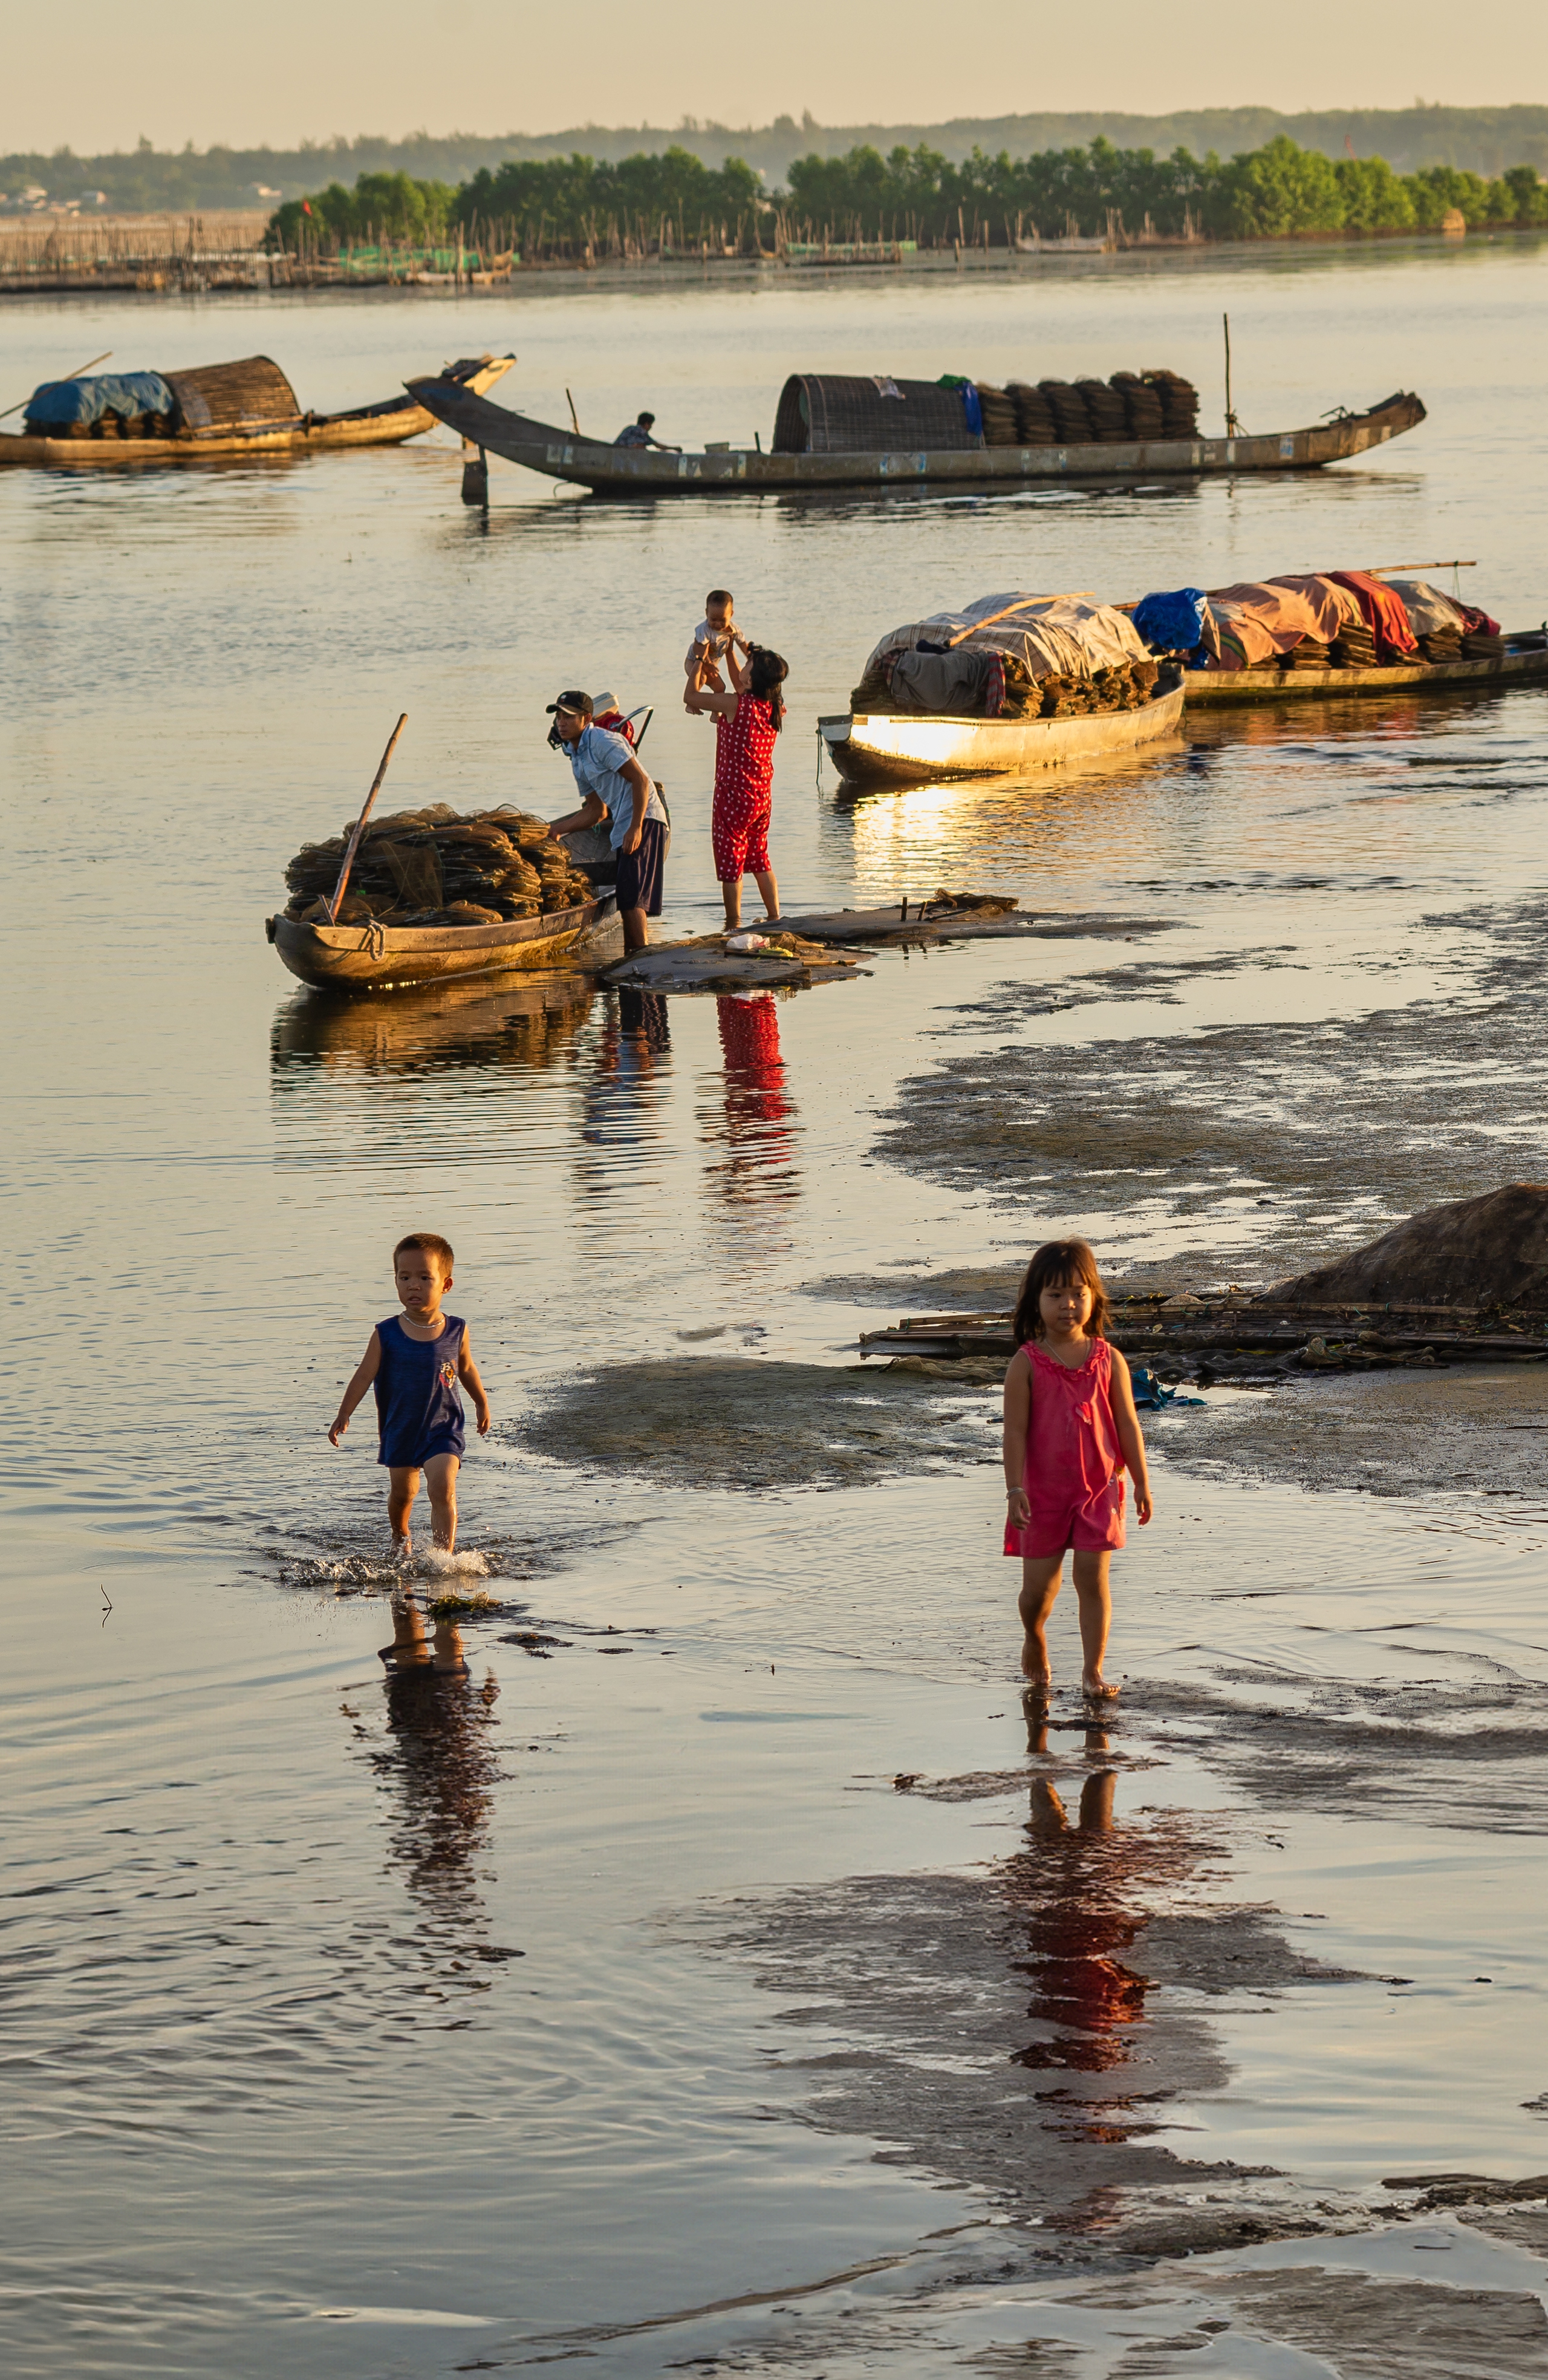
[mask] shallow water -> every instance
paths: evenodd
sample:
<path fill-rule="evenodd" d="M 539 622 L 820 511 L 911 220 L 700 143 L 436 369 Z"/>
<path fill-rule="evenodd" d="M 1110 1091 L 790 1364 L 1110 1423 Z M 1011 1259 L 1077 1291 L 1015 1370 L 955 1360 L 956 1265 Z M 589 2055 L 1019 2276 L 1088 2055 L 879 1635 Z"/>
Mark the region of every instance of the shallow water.
<path fill-rule="evenodd" d="M 876 1436 L 853 1476 L 811 1488 L 825 1419 L 810 1374 L 852 1364 L 858 1328 L 893 1318 L 845 1281 L 1007 1264 L 1046 1223 L 1081 1222 L 1118 1262 L 1179 1264 L 1185 1250 L 1256 1276 L 1306 1245 L 1348 1245 L 1405 1210 L 1413 1183 L 1542 1172 L 1542 1059 L 1528 1026 L 1474 1037 L 1459 1059 L 1445 1036 L 1533 990 L 1548 700 L 1538 695 L 1191 729 L 1186 738 L 1114 771 L 853 801 L 813 790 L 815 715 L 840 703 L 875 635 L 922 594 L 1220 582 L 1249 571 L 1481 555 L 1462 575 L 1509 627 L 1545 603 L 1521 457 L 1535 451 L 1540 395 L 1521 323 L 1539 300 L 1534 247 L 894 288 L 561 297 L 514 303 L 9 306 L 0 332 L 17 393 L 80 352 L 176 363 L 269 348 L 308 404 L 364 401 L 444 353 L 515 346 L 514 395 L 538 414 L 621 420 L 651 401 L 671 436 L 766 431 L 785 370 L 974 368 L 987 376 L 1167 361 L 1208 390 L 1222 304 L 1239 358 L 1237 396 L 1253 428 L 1416 385 L 1432 407 L 1421 431 L 1358 470 L 1152 495 L 604 508 L 499 470 L 487 526 L 459 504 L 448 443 L 400 453 L 91 480 L 0 478 L 9 818 L 12 1367 L 5 1461 L 7 2309 L 16 2372 L 302 2374 L 502 2368 L 567 2348 L 608 2369 L 653 2372 L 693 2352 L 803 2365 L 785 2297 L 888 2299 L 887 2352 L 951 2362 L 995 2335 L 930 2327 L 931 2281 L 1038 2266 L 1039 2228 L 988 2221 L 1045 2187 L 1056 2205 L 1066 2118 L 1034 2096 L 1049 2078 L 1016 2066 L 1015 2183 L 947 2120 L 966 2098 L 919 2079 L 952 2066 L 891 2020 L 896 1990 L 929 1995 L 933 1964 L 905 1930 L 874 2008 L 851 1879 L 1015 1879 L 1039 1777 L 1075 1812 L 1083 1777 L 1116 1767 L 1115 1827 L 1157 1974 L 1179 1897 L 1276 1912 L 1240 1989 L 1167 1974 L 1119 2024 L 1124 2065 L 1151 2067 L 1156 2150 L 1285 2176 L 1226 2194 L 1378 2204 L 1383 2175 L 1430 2167 L 1530 2174 L 1544 2164 L 1539 1782 L 1546 1692 L 1542 1490 L 1313 1494 L 1230 1459 L 1237 1399 L 1219 1391 L 1206 1477 L 1183 1467 L 1189 1415 L 1157 1425 L 1160 1509 L 1123 1560 L 1116 1661 L 1132 1706 L 1104 1751 L 1076 1731 L 1031 1755 L 1012 1682 L 990 1398 L 877 1393 Z M 568 773 L 545 751 L 542 706 L 581 681 L 660 704 L 648 751 L 677 821 L 666 931 L 699 930 L 716 907 L 705 830 L 707 734 L 672 707 L 705 586 L 792 660 L 790 729 L 776 778 L 776 858 L 791 906 L 900 897 L 942 880 L 1119 921 L 1077 939 L 880 954 L 858 981 L 768 1004 L 683 999 L 623 1014 L 617 1001 L 562 978 L 341 1011 L 290 987 L 262 940 L 284 861 L 357 807 L 399 709 L 410 713 L 388 795 L 558 808 Z M 464 1474 L 465 1539 L 504 1615 L 468 1624 L 466 1687 L 384 1684 L 373 1648 L 387 1635 L 378 1478 L 359 1423 L 338 1456 L 322 1431 L 369 1323 L 391 1306 L 386 1252 L 404 1228 L 454 1240 L 497 1421 Z M 1042 1188 L 985 1164 L 915 1163 L 911 1087 L 1016 1045 L 1030 1084 L 1153 1114 L 1158 1150 L 1146 1181 L 1065 1129 Z M 583 1385 L 599 1364 L 760 1366 L 802 1453 L 694 1468 L 695 1414 L 671 1407 L 671 1476 L 623 1476 L 603 1425 L 629 1421 L 633 1374 L 598 1421 Z M 862 1985 L 792 2027 L 818 1986 L 797 1956 L 771 1978 L 802 1894 L 833 1888 L 825 1958 Z M 1215 1119 L 1236 1100 L 1242 1146 L 1166 1145 L 1179 1085 Z M 961 2093 L 1000 2087 L 1026 1995 L 1008 1965 L 1008 2049 L 963 2039 Z M 826 2112 L 815 2050 L 882 2060 L 843 2113 Z M 1121 2131 L 1124 2074 L 1081 2078 L 1082 2123 Z M 1157 1828 L 1215 1847 L 1163 1890 L 1151 1860 Z M 1112 2205 L 1217 2192 L 1113 2169 Z M 568 1382 L 583 1435 L 520 1434 Z M 1372 1049 L 1369 1130 L 1336 1134 Z M 965 1798 L 892 1787 L 1005 1772 Z M 1099 2251 L 1103 2225 L 1071 2217 L 1059 2252 Z M 1370 1979 L 1296 1979 L 1295 1957 Z"/>

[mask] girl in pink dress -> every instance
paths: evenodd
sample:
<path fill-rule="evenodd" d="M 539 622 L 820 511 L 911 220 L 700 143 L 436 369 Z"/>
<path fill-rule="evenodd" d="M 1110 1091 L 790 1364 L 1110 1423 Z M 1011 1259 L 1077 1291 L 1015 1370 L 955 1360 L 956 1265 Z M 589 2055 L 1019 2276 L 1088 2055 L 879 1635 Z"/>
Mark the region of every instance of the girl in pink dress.
<path fill-rule="evenodd" d="M 1008 1507 L 1004 1553 L 1022 1558 L 1022 1670 L 1034 1687 L 1046 1690 L 1051 1679 L 1045 1631 L 1059 1590 L 1065 1550 L 1071 1549 L 1082 1648 L 1082 1690 L 1090 1700 L 1110 1700 L 1119 1690 L 1105 1682 L 1102 1667 L 1112 1614 L 1108 1572 L 1111 1551 L 1125 1544 L 1123 1469 L 1132 1476 L 1138 1519 L 1148 1524 L 1153 1508 L 1143 1444 L 1125 1359 L 1105 1338 L 1109 1308 L 1094 1257 L 1085 1241 L 1049 1242 L 1034 1253 L 1012 1318 L 1017 1349 L 1005 1380 L 1003 1450 Z"/>
<path fill-rule="evenodd" d="M 711 826 L 715 869 L 722 889 L 727 931 L 735 931 L 740 925 L 743 876 L 753 873 L 770 921 L 779 918 L 779 892 L 768 849 L 774 747 L 785 711 L 781 690 L 788 668 L 781 657 L 767 649 L 752 646 L 745 667 L 739 665 L 733 650 L 726 656 L 734 689 L 729 693 L 689 688 L 683 700 L 688 710 L 716 715 L 717 754 Z"/>

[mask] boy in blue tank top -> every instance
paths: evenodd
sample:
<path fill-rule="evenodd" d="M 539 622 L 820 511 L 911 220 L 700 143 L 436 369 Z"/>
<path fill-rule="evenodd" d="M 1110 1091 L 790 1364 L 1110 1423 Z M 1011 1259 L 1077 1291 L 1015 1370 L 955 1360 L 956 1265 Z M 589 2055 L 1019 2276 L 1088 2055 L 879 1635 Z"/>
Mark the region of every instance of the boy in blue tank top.
<path fill-rule="evenodd" d="M 394 1284 L 404 1312 L 377 1324 L 359 1365 L 347 1384 L 328 1437 L 337 1448 L 369 1387 L 374 1388 L 379 1421 L 379 1463 L 389 1470 L 388 1516 L 396 1550 L 410 1553 L 410 1516 L 423 1472 L 429 1488 L 434 1544 L 444 1551 L 454 1551 L 457 1524 L 456 1480 L 465 1446 L 463 1407 L 457 1390 L 460 1381 L 473 1400 L 479 1435 L 488 1434 L 491 1417 L 488 1398 L 471 1354 L 466 1322 L 441 1313 L 441 1301 L 453 1285 L 454 1253 L 447 1240 L 436 1234 L 421 1232 L 405 1236 L 393 1250 Z"/>

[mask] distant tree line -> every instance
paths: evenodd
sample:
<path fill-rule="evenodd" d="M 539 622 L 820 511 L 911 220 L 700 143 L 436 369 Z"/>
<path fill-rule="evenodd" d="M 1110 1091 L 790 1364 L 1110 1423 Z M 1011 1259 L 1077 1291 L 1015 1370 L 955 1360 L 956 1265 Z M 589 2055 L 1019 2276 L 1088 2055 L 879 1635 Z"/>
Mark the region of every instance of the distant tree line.
<path fill-rule="evenodd" d="M 1453 208 L 1475 225 L 1548 223 L 1548 188 L 1530 166 L 1517 167 L 1494 181 L 1442 165 L 1400 176 L 1383 159 L 1331 159 L 1279 135 L 1260 149 L 1224 161 L 1212 153 L 1201 160 L 1180 147 L 1163 159 L 1148 149 L 1119 150 L 1105 140 L 1019 159 L 975 151 L 961 164 L 923 145 L 883 154 L 865 145 L 836 160 L 811 155 L 791 164 L 783 207 L 790 224 L 829 237 L 913 238 L 924 244 L 1005 244 L 1018 236 L 1096 235 L 1119 221 L 1128 233 L 1251 239 L 1343 231 L 1370 232 L 1437 228 Z"/>
<path fill-rule="evenodd" d="M 399 173 L 457 186 L 510 160 L 553 162 L 578 149 L 614 164 L 676 145 L 712 168 L 730 152 L 755 167 L 769 189 L 785 183 L 792 160 L 814 153 L 836 159 L 865 143 L 889 155 L 896 146 L 925 147 L 961 162 L 976 147 L 994 158 L 1065 151 L 1102 137 L 1124 150 L 1148 147 L 1167 158 L 1180 145 L 1199 156 L 1258 152 L 1279 132 L 1331 158 L 1384 156 L 1405 173 L 1442 163 L 1497 177 L 1511 159 L 1548 171 L 1548 105 L 1465 107 L 1419 104 L 1397 110 L 1329 110 L 1287 115 L 1267 108 L 1197 109 L 1146 115 L 1096 110 L 1079 113 L 990 114 L 946 122 L 837 128 L 782 115 L 761 127 L 731 128 L 685 117 L 677 128 L 587 127 L 551 134 L 361 136 L 290 148 L 212 146 L 160 150 L 144 138 L 131 150 L 77 154 L 68 148 L 0 155 L 0 193 L 13 204 L 29 187 L 42 187 L 55 206 L 101 189 L 109 211 L 151 212 L 269 207 L 338 182 L 348 188 L 361 173 Z"/>
<path fill-rule="evenodd" d="M 595 260 L 666 253 L 769 253 L 794 240 L 853 239 L 1004 247 L 1026 236 L 1094 235 L 1119 225 L 1128 235 L 1240 239 L 1438 228 L 1454 209 L 1474 226 L 1548 225 L 1548 187 L 1528 164 L 1492 179 L 1444 165 L 1399 176 L 1383 159 L 1331 159 L 1279 135 L 1256 151 L 1231 158 L 1119 149 L 1106 140 L 1018 159 L 975 151 L 960 164 L 923 144 L 882 153 L 865 144 L 836 159 L 809 154 L 790 165 L 787 190 L 768 192 L 752 168 L 732 156 L 717 171 L 683 148 L 602 163 L 578 152 L 563 159 L 507 161 L 453 188 L 403 173 L 363 173 L 350 190 L 338 182 L 276 210 L 268 230 L 272 249 L 326 253 L 369 241 L 433 248 L 455 236 L 481 253 Z"/>

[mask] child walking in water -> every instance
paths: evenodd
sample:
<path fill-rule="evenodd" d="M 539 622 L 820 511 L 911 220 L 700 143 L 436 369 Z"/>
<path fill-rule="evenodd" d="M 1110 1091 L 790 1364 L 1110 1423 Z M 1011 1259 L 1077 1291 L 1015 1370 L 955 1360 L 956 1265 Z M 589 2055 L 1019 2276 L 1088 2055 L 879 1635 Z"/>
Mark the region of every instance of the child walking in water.
<path fill-rule="evenodd" d="M 1119 1691 L 1104 1679 L 1103 1663 L 1111 1619 L 1109 1554 L 1125 1544 L 1123 1468 L 1131 1474 L 1138 1519 L 1148 1524 L 1153 1508 L 1143 1444 L 1125 1358 L 1105 1338 L 1109 1307 L 1094 1253 L 1083 1240 L 1047 1243 L 1033 1254 L 1012 1318 L 1017 1349 L 1005 1379 L 1003 1448 L 1008 1509 L 1003 1552 L 1022 1559 L 1019 1609 L 1024 1633 L 1022 1668 L 1034 1688 L 1046 1690 L 1052 1680 L 1045 1631 L 1059 1591 L 1065 1550 L 1071 1549 L 1082 1650 L 1082 1691 L 1093 1701 L 1111 1700 Z"/>
<path fill-rule="evenodd" d="M 453 1286 L 454 1252 L 444 1237 L 421 1232 L 404 1237 L 393 1250 L 394 1285 L 404 1312 L 379 1323 L 344 1393 L 328 1437 L 337 1448 L 368 1389 L 374 1388 L 379 1421 L 379 1463 L 389 1469 L 388 1511 L 394 1548 L 405 1557 L 411 1553 L 410 1517 L 423 1472 L 429 1485 L 434 1544 L 446 1552 L 454 1551 L 457 1525 L 456 1480 L 465 1446 L 464 1410 L 456 1387 L 460 1380 L 472 1397 L 480 1436 L 490 1428 L 490 1406 L 471 1353 L 466 1322 L 441 1313 L 441 1299 Z"/>

